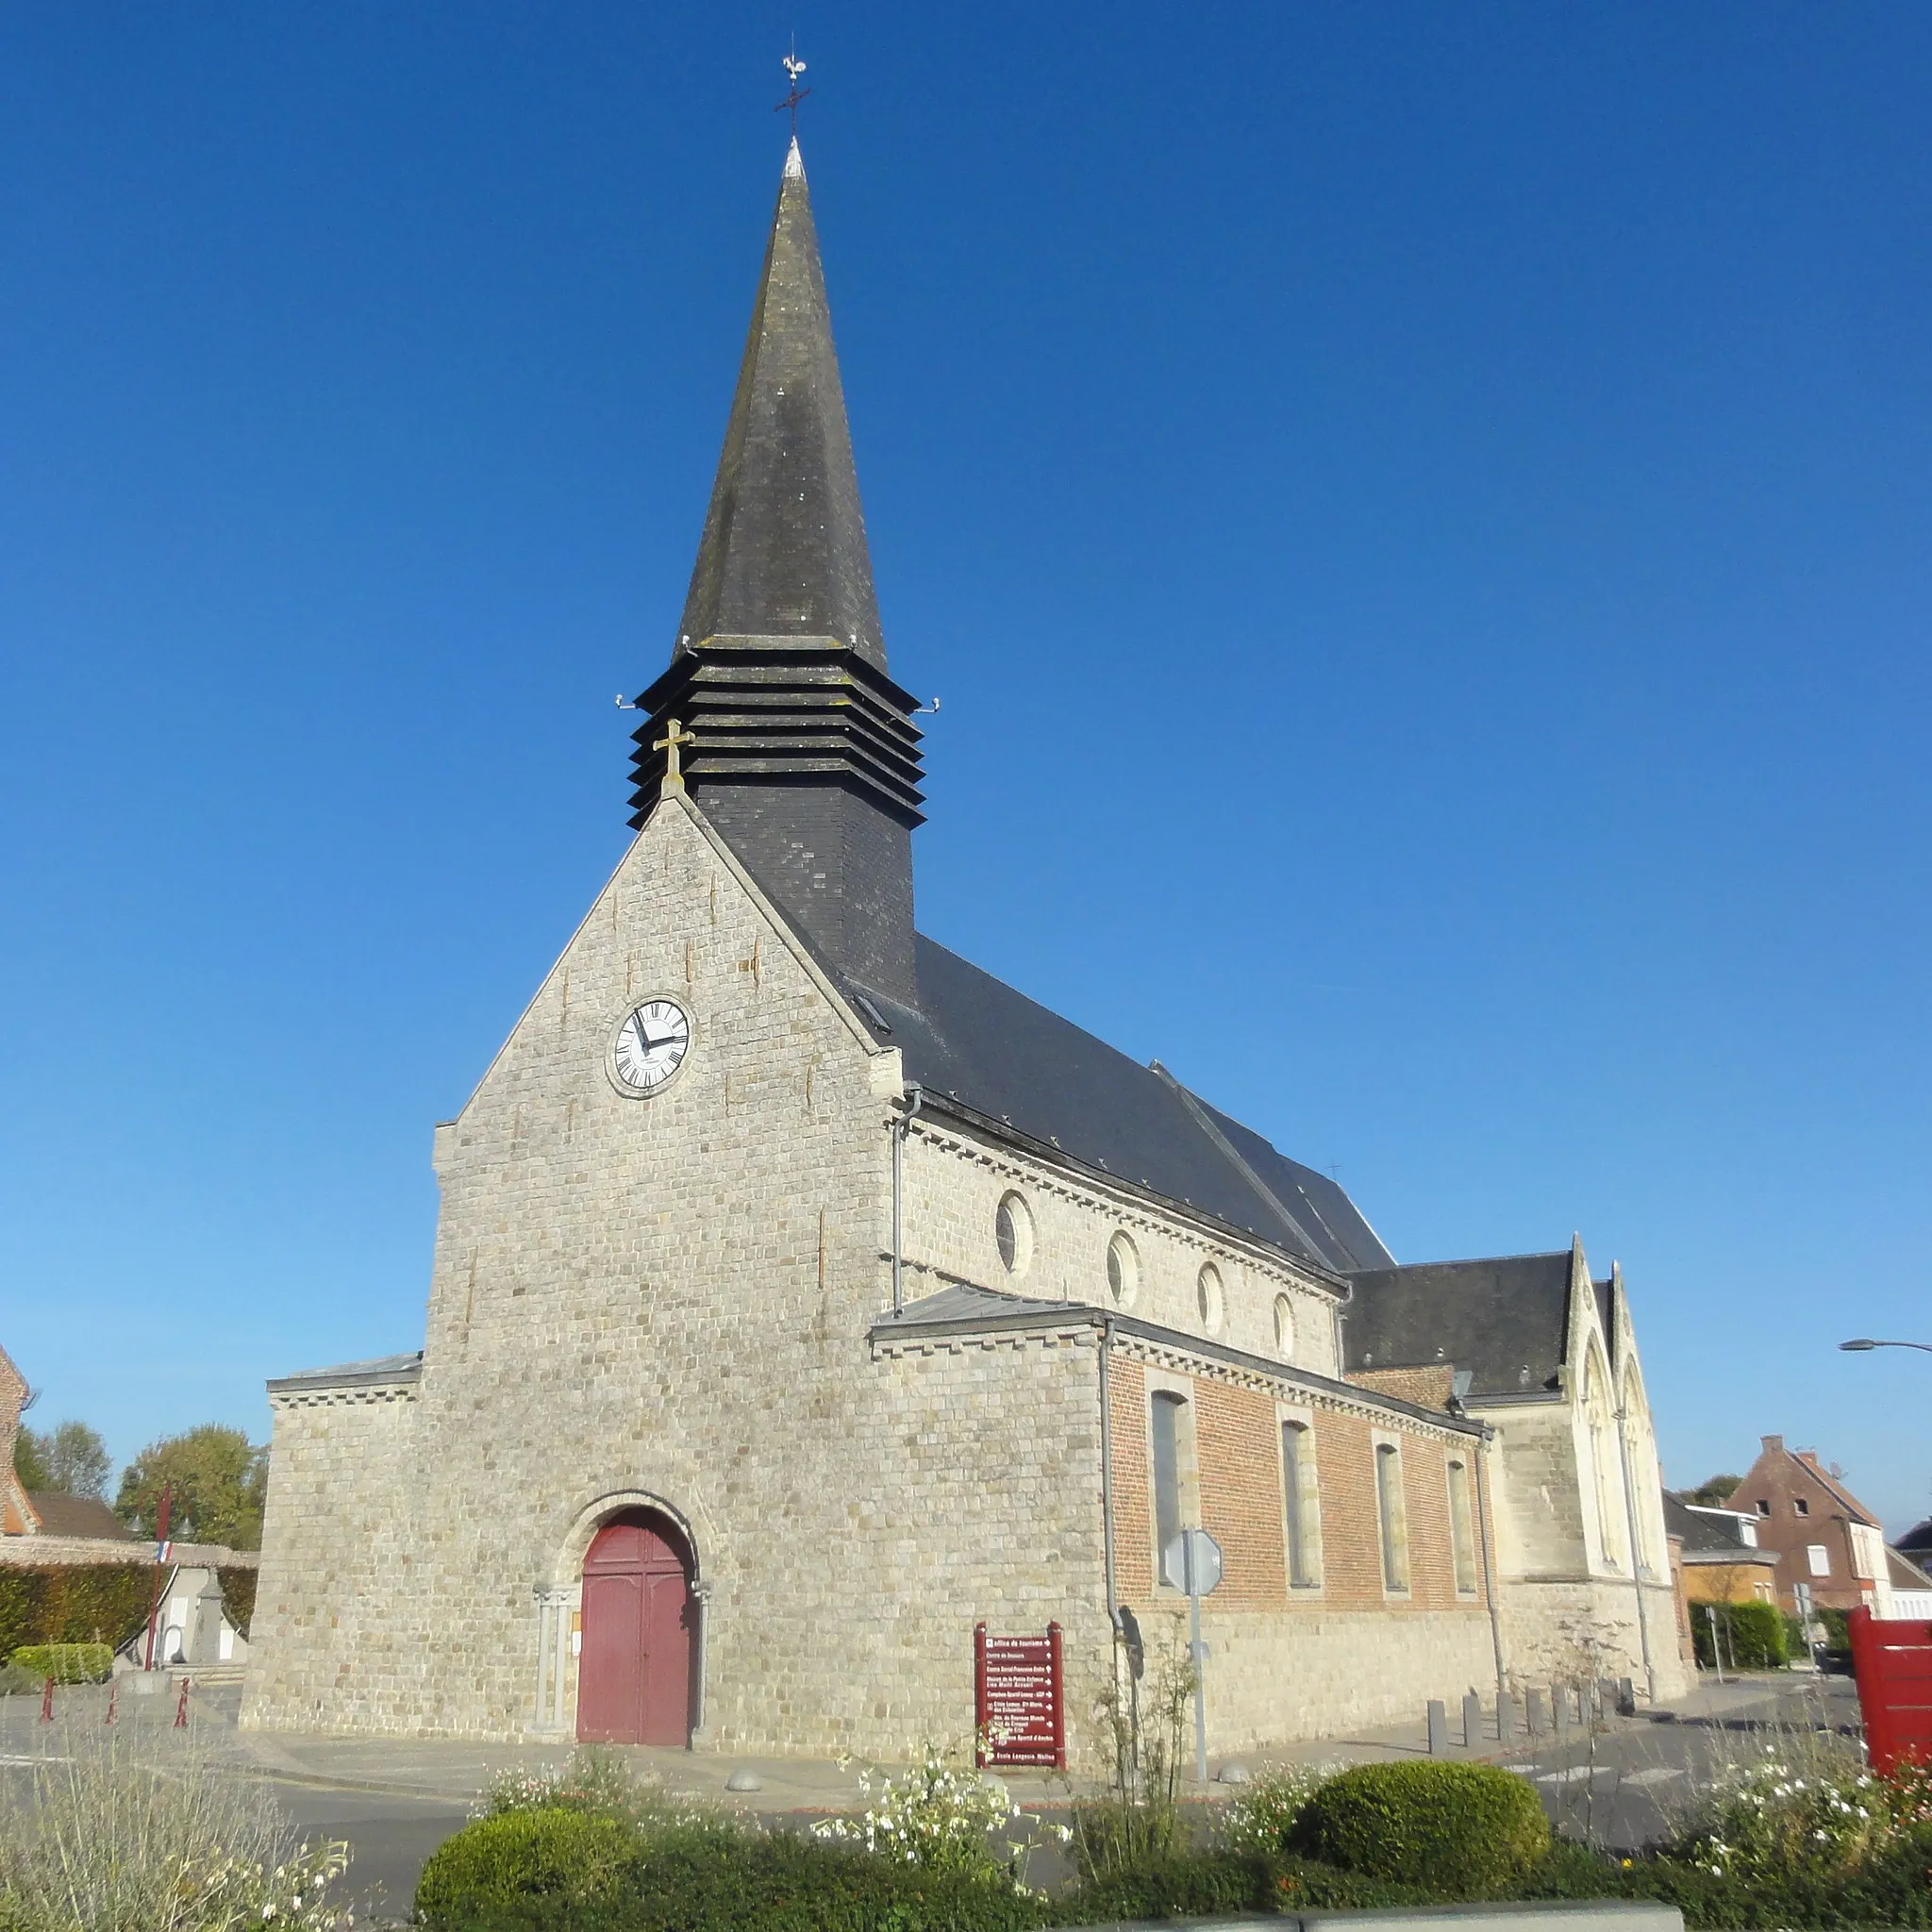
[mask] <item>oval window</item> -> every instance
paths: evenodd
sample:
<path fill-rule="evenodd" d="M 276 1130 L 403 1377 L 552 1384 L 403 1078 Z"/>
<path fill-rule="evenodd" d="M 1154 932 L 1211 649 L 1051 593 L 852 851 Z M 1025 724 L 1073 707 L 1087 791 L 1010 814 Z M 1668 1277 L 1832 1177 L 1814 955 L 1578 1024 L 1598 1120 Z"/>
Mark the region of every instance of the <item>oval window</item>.
<path fill-rule="evenodd" d="M 1201 1268 L 1197 1280 L 1197 1304 L 1201 1321 L 1210 1332 L 1218 1331 L 1224 1319 L 1224 1300 L 1222 1278 L 1217 1268 L 1210 1262 Z"/>
<path fill-rule="evenodd" d="M 1292 1357 L 1295 1334 L 1294 1313 L 1291 1302 L 1286 1294 L 1278 1294 L 1274 1302 L 1274 1330 L 1277 1354 L 1285 1360 Z"/>
<path fill-rule="evenodd" d="M 1115 1304 L 1124 1307 L 1132 1306 L 1138 1288 L 1138 1257 L 1132 1240 L 1124 1232 L 1116 1232 L 1110 1239 L 1107 1253 L 1107 1276 L 1109 1292 Z"/>
<path fill-rule="evenodd" d="M 1006 1272 L 1015 1277 L 1023 1276 L 1031 1263 L 1033 1245 L 1033 1227 L 1030 1213 L 1022 1196 L 1010 1191 L 1001 1198 L 996 1210 L 994 1230 L 1000 1261 Z"/>

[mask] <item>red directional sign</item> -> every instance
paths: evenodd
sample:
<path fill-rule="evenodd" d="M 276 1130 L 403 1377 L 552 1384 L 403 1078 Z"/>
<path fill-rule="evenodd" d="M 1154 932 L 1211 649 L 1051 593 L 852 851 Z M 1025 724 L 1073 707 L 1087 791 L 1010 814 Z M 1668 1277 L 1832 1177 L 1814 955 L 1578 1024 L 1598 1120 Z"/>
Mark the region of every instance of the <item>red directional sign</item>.
<path fill-rule="evenodd" d="M 976 1763 L 981 1766 L 1039 1766 L 1066 1769 L 1061 1629 L 1055 1622 L 1043 1637 L 991 1637 L 983 1622 L 974 1628 Z"/>

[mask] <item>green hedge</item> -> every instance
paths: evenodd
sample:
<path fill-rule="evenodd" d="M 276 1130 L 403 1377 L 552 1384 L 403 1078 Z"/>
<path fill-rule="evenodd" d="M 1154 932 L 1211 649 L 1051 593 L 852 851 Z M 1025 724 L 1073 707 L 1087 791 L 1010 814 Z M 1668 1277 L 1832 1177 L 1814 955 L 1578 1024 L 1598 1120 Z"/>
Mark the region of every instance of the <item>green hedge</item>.
<path fill-rule="evenodd" d="M 1787 1635 L 1784 1614 L 1773 1604 L 1751 1603 L 1722 1605 L 1694 1604 L 1691 1607 L 1692 1629 L 1698 1664 L 1709 1669 L 1717 1659 L 1713 1652 L 1712 1613 L 1722 1634 L 1724 1666 L 1742 1670 L 1781 1668 L 1788 1662 Z"/>
<path fill-rule="evenodd" d="M 59 1684 L 101 1683 L 112 1673 L 113 1650 L 106 1644 L 65 1642 L 25 1646 L 15 1652 L 9 1662 L 42 1681 L 50 1677 Z"/>
<path fill-rule="evenodd" d="M 155 1570 L 146 1562 L 40 1567 L 0 1565 L 0 1662 L 11 1657 L 23 1645 L 101 1642 L 115 1648 L 146 1624 Z"/>
<path fill-rule="evenodd" d="M 1493 1766 L 1469 1763 L 1415 1762 L 1362 1765 L 1341 1773 L 1318 1788 L 1296 1820 L 1294 1849 L 1344 1871 L 1460 1897 L 1480 1898 L 1520 1880 L 1548 1854 L 1552 1838 L 1540 1798 L 1527 1780 Z"/>
<path fill-rule="evenodd" d="M 928 1872 L 808 1838 L 781 1833 L 732 1835 L 702 1830 L 648 1838 L 615 1820 L 576 1811 L 546 1809 L 501 1814 L 472 1824 L 431 1857 L 416 1893 L 416 1921 L 430 1932 L 1030 1932 L 1061 1921 L 1046 1900 L 996 1882 Z M 516 1874 L 525 1874 L 528 1889 L 517 1890 Z"/>
<path fill-rule="evenodd" d="M 254 1567 L 224 1566 L 215 1571 L 227 1621 L 244 1639 L 248 1636 L 256 1603 L 258 1571 Z"/>

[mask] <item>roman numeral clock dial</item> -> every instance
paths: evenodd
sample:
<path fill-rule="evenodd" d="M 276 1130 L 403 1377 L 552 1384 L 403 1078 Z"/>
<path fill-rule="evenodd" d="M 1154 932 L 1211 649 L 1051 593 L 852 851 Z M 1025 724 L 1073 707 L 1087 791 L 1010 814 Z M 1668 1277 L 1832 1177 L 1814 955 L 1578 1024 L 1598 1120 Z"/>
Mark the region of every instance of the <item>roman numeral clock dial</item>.
<path fill-rule="evenodd" d="M 691 1019 L 674 1000 L 657 997 L 636 1007 L 621 1023 L 612 1044 L 609 1064 L 614 1085 L 628 1097 L 650 1097 L 662 1090 L 679 1071 L 690 1049 L 691 1035 Z"/>

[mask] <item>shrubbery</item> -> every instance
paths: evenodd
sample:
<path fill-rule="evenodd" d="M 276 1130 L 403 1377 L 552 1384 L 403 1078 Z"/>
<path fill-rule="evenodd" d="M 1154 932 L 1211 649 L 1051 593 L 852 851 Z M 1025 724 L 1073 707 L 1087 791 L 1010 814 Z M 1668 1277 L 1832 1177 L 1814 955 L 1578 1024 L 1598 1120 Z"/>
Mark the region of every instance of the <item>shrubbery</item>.
<path fill-rule="evenodd" d="M 23 1646 L 12 1655 L 11 1663 L 42 1682 L 50 1677 L 58 1684 L 71 1685 L 104 1681 L 112 1672 L 113 1652 L 107 1644 L 75 1642 Z"/>
<path fill-rule="evenodd" d="M 1774 1604 L 1694 1605 L 1691 1622 L 1698 1664 L 1709 1669 L 1715 1661 L 1741 1670 L 1782 1668 L 1788 1661 L 1787 1635 L 1784 1615 Z M 1720 1660 L 1713 1650 L 1713 1615 L 1724 1652 Z"/>
<path fill-rule="evenodd" d="M 149 1612 L 153 1570 L 147 1563 L 33 1567 L 8 1565 L 0 1568 L 0 1661 L 5 1661 L 24 1645 L 100 1642 L 115 1648 L 144 1626 Z"/>
<path fill-rule="evenodd" d="M 1309 1857 L 1364 1876 L 1424 1888 L 1441 1896 L 1478 1898 L 1523 1880 L 1551 1848 L 1551 1831 L 1536 1790 L 1524 1778 L 1488 1764 L 1423 1762 L 1361 1765 L 1341 1773 L 1320 1785 L 1293 1821 L 1290 1843 Z"/>
<path fill-rule="evenodd" d="M 637 1851 L 635 1833 L 621 1821 L 582 1810 L 546 1807 L 501 1812 L 474 1822 L 442 1844 L 425 1864 L 416 1893 L 417 1915 L 429 1925 L 462 1924 L 511 1908 L 542 1907 L 555 1902 L 576 1907 L 608 1901 Z"/>

